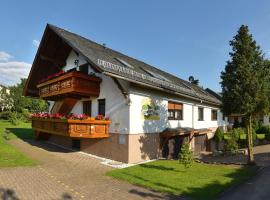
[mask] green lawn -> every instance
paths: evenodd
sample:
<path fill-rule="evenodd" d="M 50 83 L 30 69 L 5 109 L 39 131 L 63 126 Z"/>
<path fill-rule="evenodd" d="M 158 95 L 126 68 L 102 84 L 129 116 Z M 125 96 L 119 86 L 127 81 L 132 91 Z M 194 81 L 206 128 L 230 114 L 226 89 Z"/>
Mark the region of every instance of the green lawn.
<path fill-rule="evenodd" d="M 189 197 L 196 199 L 209 200 L 214 199 L 223 191 L 234 184 L 241 182 L 255 174 L 256 168 L 254 167 L 245 167 L 231 166 L 215 165 L 196 163 L 190 168 L 186 169 L 177 161 L 161 160 L 126 168 L 113 170 L 106 174 L 115 178 L 127 181 L 133 184 L 142 186 L 167 193 Z"/>
<path fill-rule="evenodd" d="M 19 137 L 24 138 L 31 138 L 32 136 L 31 124 L 27 123 L 20 123 L 19 125 L 15 126 L 9 123 L 8 121 L 0 120 L 0 167 L 4 167 L 23 166 L 30 166 L 35 164 L 35 162 L 24 155 L 21 152 L 7 142 L 9 141 L 4 138 L 4 130 L 7 128 L 11 132 L 8 137 L 12 139 Z"/>

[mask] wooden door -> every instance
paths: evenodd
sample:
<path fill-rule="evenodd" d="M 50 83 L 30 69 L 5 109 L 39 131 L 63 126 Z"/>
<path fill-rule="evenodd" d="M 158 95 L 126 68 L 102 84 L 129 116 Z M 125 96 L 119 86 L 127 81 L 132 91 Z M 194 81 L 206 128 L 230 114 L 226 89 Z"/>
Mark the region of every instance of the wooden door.
<path fill-rule="evenodd" d="M 195 136 L 195 144 L 194 153 L 195 155 L 199 155 L 201 153 L 199 152 L 206 151 L 206 144 L 207 138 L 205 134 L 203 135 L 201 135 Z"/>

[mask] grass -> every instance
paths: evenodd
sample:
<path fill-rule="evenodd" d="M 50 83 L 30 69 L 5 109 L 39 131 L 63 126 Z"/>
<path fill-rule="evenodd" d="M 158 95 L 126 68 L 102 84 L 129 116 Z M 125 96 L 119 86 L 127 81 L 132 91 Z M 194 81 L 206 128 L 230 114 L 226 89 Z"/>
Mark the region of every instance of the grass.
<path fill-rule="evenodd" d="M 215 199 L 219 194 L 232 185 L 239 183 L 255 174 L 256 168 L 254 167 L 227 166 L 221 165 L 215 165 L 196 163 L 190 168 L 187 169 L 177 161 L 161 160 L 126 168 L 113 170 L 108 172 L 107 175 L 118 179 L 127 181 L 133 184 L 142 186 L 162 192 L 189 197 L 200 200 L 208 200 Z"/>
<path fill-rule="evenodd" d="M 8 136 L 8 138 L 13 139 L 18 138 L 16 137 L 27 138 L 32 138 L 33 132 L 32 134 L 31 125 L 28 123 L 21 123 L 18 125 L 13 125 L 7 121 L 3 120 L 0 120 L 0 167 L 5 167 L 26 166 L 31 166 L 35 164 L 35 162 L 23 154 L 13 146 L 7 142 L 9 141 L 4 138 L 5 134 L 5 129 L 9 129 L 11 133 Z"/>

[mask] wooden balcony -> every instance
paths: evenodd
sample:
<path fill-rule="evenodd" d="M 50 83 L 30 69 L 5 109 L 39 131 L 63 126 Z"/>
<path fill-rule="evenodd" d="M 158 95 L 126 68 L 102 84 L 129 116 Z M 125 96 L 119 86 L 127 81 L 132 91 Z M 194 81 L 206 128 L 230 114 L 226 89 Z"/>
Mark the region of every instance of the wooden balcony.
<path fill-rule="evenodd" d="M 92 120 L 88 119 L 84 120 L 60 119 L 49 119 L 33 118 L 32 121 L 32 127 L 35 131 L 37 139 L 43 133 L 48 134 L 52 134 L 69 137 L 76 138 L 105 138 L 109 137 L 109 126 L 111 122 L 112 121 L 106 120 Z"/>
<path fill-rule="evenodd" d="M 39 88 L 39 93 L 40 97 L 47 100 L 51 100 L 55 101 L 64 98 L 68 97 L 71 98 L 78 98 L 78 99 L 82 98 L 97 97 L 99 96 L 101 79 L 97 77 L 88 75 L 81 72 L 75 71 L 71 72 L 69 72 L 41 83 L 37 85 L 38 90 Z"/>

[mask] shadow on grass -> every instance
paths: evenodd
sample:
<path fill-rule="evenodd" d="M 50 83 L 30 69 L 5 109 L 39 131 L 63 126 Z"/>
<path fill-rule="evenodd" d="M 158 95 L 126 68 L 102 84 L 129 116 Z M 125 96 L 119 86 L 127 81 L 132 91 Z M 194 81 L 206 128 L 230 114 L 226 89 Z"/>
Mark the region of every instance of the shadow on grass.
<path fill-rule="evenodd" d="M 143 186 L 150 188 L 156 191 L 163 192 L 167 193 L 167 195 L 160 195 L 160 193 L 147 192 L 143 191 L 139 191 L 135 189 L 129 190 L 130 193 L 138 195 L 142 197 L 152 197 L 155 199 L 165 199 L 170 200 L 181 199 L 185 199 L 190 198 L 198 200 L 210 200 L 215 199 L 223 192 L 239 183 L 243 182 L 247 180 L 255 174 L 257 167 L 245 167 L 234 170 L 234 172 L 224 175 L 224 178 L 230 178 L 231 180 L 227 182 L 222 182 L 222 176 L 220 180 L 212 180 L 211 182 L 202 184 L 203 183 L 194 183 L 194 187 L 192 183 L 192 177 L 190 180 L 191 182 L 187 182 L 187 186 L 184 187 L 185 183 L 178 184 L 177 181 L 171 181 L 171 183 L 168 183 L 168 180 L 160 181 L 154 180 L 154 178 L 147 178 L 142 174 L 141 176 L 132 174 L 132 172 L 122 172 L 124 178 L 121 179 L 127 180 L 136 185 Z M 165 168 L 165 172 L 160 171 L 165 174 L 167 170 Z"/>
<path fill-rule="evenodd" d="M 160 165 L 153 165 L 141 164 L 140 167 L 152 169 L 163 170 L 175 171 L 175 168 L 171 167 L 167 167 Z"/>
<path fill-rule="evenodd" d="M 0 199 L 3 200 L 20 200 L 13 189 L 7 188 L 8 189 L 4 188 L 0 188 Z M 71 200 L 73 199 L 71 195 L 68 193 L 63 193 L 59 200 Z"/>
<path fill-rule="evenodd" d="M 8 132 L 9 131 L 22 140 L 33 146 L 44 149 L 44 150 L 52 152 L 56 152 L 67 153 L 74 152 L 74 150 L 70 150 L 44 141 L 42 140 L 34 140 L 34 133 L 32 129 L 30 128 L 7 128 Z"/>
<path fill-rule="evenodd" d="M 33 129 L 29 128 L 7 128 L 6 130 L 10 131 L 12 133 L 19 138 L 24 140 L 27 139 L 33 139 L 34 137 Z"/>

